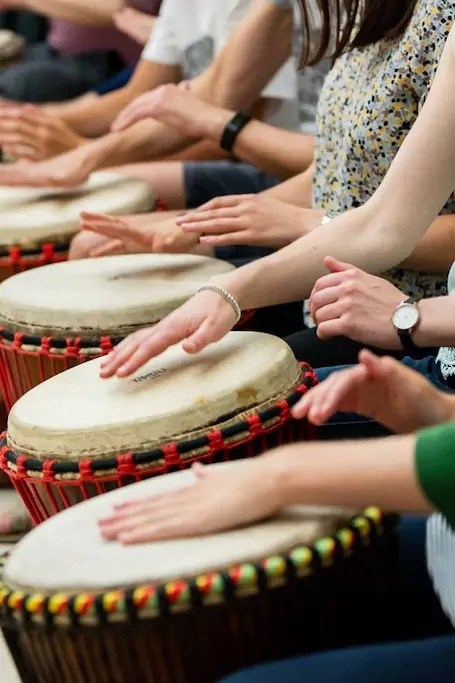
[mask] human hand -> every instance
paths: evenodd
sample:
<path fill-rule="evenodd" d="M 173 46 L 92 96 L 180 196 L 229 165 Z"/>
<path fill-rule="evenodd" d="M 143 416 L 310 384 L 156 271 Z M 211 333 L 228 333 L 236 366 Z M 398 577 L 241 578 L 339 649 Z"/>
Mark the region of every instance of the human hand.
<path fill-rule="evenodd" d="M 349 264 L 343 263 L 329 256 L 324 261 L 331 273 L 322 277 L 316 282 L 309 300 L 310 312 L 317 325 L 318 338 L 325 339 L 340 336 L 346 336 L 358 342 L 385 349 L 402 349 L 399 337 L 392 323 L 392 316 L 397 306 L 406 299 L 406 295 L 385 279 L 371 275 Z"/>
<path fill-rule="evenodd" d="M 185 233 L 201 234 L 200 243 L 213 246 L 236 245 L 244 244 L 276 248 L 282 247 L 297 239 L 320 223 L 320 212 L 300 208 L 263 195 L 246 194 L 221 197 L 212 200 L 195 210 L 177 218 L 176 222 Z"/>
<path fill-rule="evenodd" d="M 197 464 L 192 467 L 197 482 L 177 491 L 160 494 L 138 501 L 115 506 L 111 515 L 98 521 L 101 535 L 106 540 L 130 544 L 202 535 L 245 525 L 270 516 L 284 506 L 277 492 L 274 468 L 278 458 L 263 457 L 222 466 Z"/>
<path fill-rule="evenodd" d="M 125 253 L 149 252 L 156 253 L 186 253 L 197 245 L 200 237 L 194 234 L 186 235 L 175 222 L 175 218 L 168 219 L 161 222 L 155 220 L 146 225 L 137 225 L 135 220 L 113 216 L 83 212 L 81 216 L 81 229 L 110 239 L 104 243 L 100 245 L 92 255 L 97 257 L 119 252 L 119 242 L 124 244 Z"/>
<path fill-rule="evenodd" d="M 203 127 L 203 122 L 207 117 L 224 110 L 220 110 L 212 105 L 206 103 L 192 95 L 188 82 L 184 86 L 166 84 L 140 96 L 122 111 L 112 124 L 111 131 L 122 131 L 144 118 L 153 118 L 168 126 L 177 130 L 184 135 L 196 139 L 204 136 Z"/>
<path fill-rule="evenodd" d="M 33 105 L 26 105 L 18 106 L 8 105 L 1 108 L 0 125 L 0 144 L 7 155 L 20 160 L 38 161 L 50 158 L 67 151 L 74 149 L 83 143 L 84 139 L 76 133 L 65 123 L 60 119 L 47 113 L 42 109 Z"/>
<path fill-rule="evenodd" d="M 13 186 L 50 187 L 70 188 L 79 186 L 88 180 L 91 173 L 96 167 L 96 157 L 92 155 L 92 144 L 86 144 L 76 149 L 48 160 L 36 162 L 30 161 L 21 161 L 11 164 L 0 165 L 0 185 Z"/>
<path fill-rule="evenodd" d="M 159 355 L 169 347 L 183 341 L 183 350 L 191 354 L 202 351 L 206 346 L 223 338 L 236 324 L 236 318 L 233 308 L 225 299 L 215 292 L 206 290 L 199 293 L 187 301 L 183 305 L 153 327 L 142 329 L 127 337 L 106 356 L 101 361 L 100 377 L 106 378 L 116 375 L 120 377 L 127 377 L 134 373 L 149 360 Z"/>
<path fill-rule="evenodd" d="M 148 41 L 154 26 L 155 18 L 154 16 L 139 11 L 132 7 L 126 7 L 114 14 L 114 24 L 118 30 L 130 37 L 140 45 L 144 46 Z"/>
<path fill-rule="evenodd" d="M 376 356 L 365 349 L 359 355 L 359 365 L 332 374 L 323 382 L 312 389 L 294 406 L 292 413 L 295 418 L 306 418 L 315 425 L 324 424 L 336 411 L 352 412 L 369 417 L 384 425 L 395 433 L 411 433 L 421 428 L 440 424 L 454 419 L 454 407 L 453 398 L 437 389 L 421 375 L 393 358 Z"/>

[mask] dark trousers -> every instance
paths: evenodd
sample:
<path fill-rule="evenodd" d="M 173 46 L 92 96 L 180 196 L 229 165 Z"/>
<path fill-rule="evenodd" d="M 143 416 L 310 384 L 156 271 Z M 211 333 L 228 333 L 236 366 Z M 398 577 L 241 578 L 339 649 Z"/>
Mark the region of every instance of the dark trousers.
<path fill-rule="evenodd" d="M 405 351 L 391 351 L 367 346 L 345 337 L 339 337 L 323 341 L 317 337 L 316 328 L 311 328 L 297 331 L 286 339 L 298 360 L 306 362 L 314 368 L 326 368 L 334 366 L 350 365 L 358 363 L 358 353 L 364 348 L 368 348 L 378 355 L 390 355 L 400 359 L 407 355 Z M 437 355 L 438 349 L 431 348 L 419 349 L 418 358 L 424 358 Z"/>
<path fill-rule="evenodd" d="M 396 594 L 390 596 L 389 616 L 391 637 L 395 637 L 398 628 L 400 640 L 388 643 L 353 647 L 347 649 L 318 653 L 260 666 L 239 673 L 224 679 L 223 683 L 452 683 L 455 679 L 455 634 L 449 622 L 443 613 L 432 587 L 425 563 L 425 521 L 420 518 L 410 518 L 402 521 L 399 534 L 399 584 Z"/>
<path fill-rule="evenodd" d="M 54 102 L 63 101 L 74 98 L 94 89 L 103 81 L 111 77 L 121 69 L 123 65 L 120 59 L 114 52 L 95 52 L 66 56 L 55 53 L 47 43 L 38 43 L 28 47 L 24 60 L 0 71 L 0 96 L 17 101 L 36 103 Z"/>

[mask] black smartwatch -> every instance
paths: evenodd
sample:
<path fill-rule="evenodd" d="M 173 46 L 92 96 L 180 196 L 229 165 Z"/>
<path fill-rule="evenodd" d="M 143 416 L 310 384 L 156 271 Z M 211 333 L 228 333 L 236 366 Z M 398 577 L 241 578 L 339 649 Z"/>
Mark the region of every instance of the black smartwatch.
<path fill-rule="evenodd" d="M 249 115 L 239 111 L 226 125 L 221 136 L 220 143 L 221 148 L 231 154 L 237 138 L 243 128 L 248 124 L 252 117 Z"/>
<path fill-rule="evenodd" d="M 419 351 L 419 347 L 413 342 L 412 335 L 419 325 L 421 319 L 418 307 L 418 300 L 412 297 L 410 297 L 397 306 L 392 316 L 392 322 L 402 344 L 404 350 L 411 355 Z"/>

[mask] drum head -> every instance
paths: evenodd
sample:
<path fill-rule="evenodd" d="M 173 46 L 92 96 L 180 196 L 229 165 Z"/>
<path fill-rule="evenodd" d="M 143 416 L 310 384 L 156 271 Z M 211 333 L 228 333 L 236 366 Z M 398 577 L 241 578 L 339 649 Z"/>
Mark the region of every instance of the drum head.
<path fill-rule="evenodd" d="M 20 332 L 37 337 L 46 336 L 63 339 L 77 336 L 94 340 L 103 334 L 120 338 L 137 329 L 154 323 L 162 319 L 194 294 L 199 286 L 213 276 L 232 270 L 232 266 L 222 261 L 196 255 L 133 254 L 59 263 L 24 272 L 10 278 L 0 284 L 0 320 L 8 332 Z"/>
<path fill-rule="evenodd" d="M 46 594 L 62 591 L 73 593 L 84 591 L 102 592 L 108 589 L 132 587 L 150 582 L 157 583 L 188 578 L 286 552 L 301 544 L 311 544 L 316 540 L 331 534 L 351 517 L 348 513 L 333 509 L 297 507 L 289 508 L 272 519 L 245 528 L 193 539 L 157 542 L 128 547 L 102 541 L 97 524 L 98 519 L 110 513 L 114 505 L 127 500 L 135 500 L 190 485 L 194 482 L 194 475 L 189 471 L 152 479 L 103 495 L 64 511 L 34 529 L 14 549 L 5 569 L 4 580 L 9 588 Z M 239 467 L 234 463 L 217 467 Z"/>
<path fill-rule="evenodd" d="M 228 424 L 260 406 L 267 407 L 293 392 L 301 380 L 300 367 L 286 343 L 278 338 L 256 332 L 233 332 L 196 355 L 187 355 L 178 344 L 148 363 L 129 379 L 112 378 L 108 380 L 99 379 L 100 359 L 87 362 L 47 380 L 27 393 L 14 404 L 8 418 L 8 441 L 13 451 L 41 459 L 50 457 L 64 460 L 111 455 L 127 452 L 147 451 L 168 442 L 193 437 L 216 424 Z"/>
<path fill-rule="evenodd" d="M 67 243 L 79 228 L 81 211 L 121 214 L 136 213 L 149 210 L 153 207 L 154 199 L 149 185 L 145 181 L 123 177 L 111 172 L 101 172 L 93 174 L 88 182 L 81 186 L 73 189 L 8 187 L 0 187 L 0 248 L 15 245 L 31 248 L 39 246 L 46 242 Z"/>

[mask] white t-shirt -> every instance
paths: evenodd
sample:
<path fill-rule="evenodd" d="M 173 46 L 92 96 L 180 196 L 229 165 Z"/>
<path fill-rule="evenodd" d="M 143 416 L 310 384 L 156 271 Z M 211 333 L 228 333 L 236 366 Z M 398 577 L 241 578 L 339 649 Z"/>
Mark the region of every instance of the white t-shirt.
<path fill-rule="evenodd" d="M 142 59 L 159 63 L 179 65 L 184 79 L 194 78 L 208 67 L 227 42 L 231 34 L 253 5 L 256 0 L 164 0 L 150 39 L 142 54 Z M 290 130 L 299 130 L 299 116 L 297 100 L 297 81 L 294 63 L 291 58 L 277 73 L 264 90 L 262 96 L 270 100 L 266 108 L 264 118 L 268 123 Z"/>
<path fill-rule="evenodd" d="M 303 69 L 298 71 L 297 94 L 299 108 L 300 128 L 301 132 L 313 134 L 317 134 L 316 126 L 315 122 L 320 92 L 326 76 L 330 68 L 330 64 L 329 60 L 325 60 L 313 66 L 308 66 Z M 294 18 L 295 35 L 294 44 L 294 60 L 296 71 L 299 67 L 302 44 L 302 33 L 301 24 L 302 18 L 299 4 L 294 0 L 266 0 L 278 8 L 289 10 L 293 10 Z M 307 0 L 309 12 L 314 14 L 316 18 L 318 15 L 317 4 L 311 5 Z M 317 20 L 316 21 L 316 28 L 319 28 Z"/>

